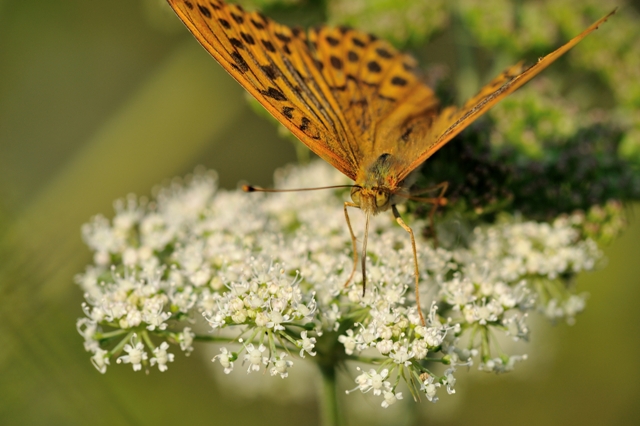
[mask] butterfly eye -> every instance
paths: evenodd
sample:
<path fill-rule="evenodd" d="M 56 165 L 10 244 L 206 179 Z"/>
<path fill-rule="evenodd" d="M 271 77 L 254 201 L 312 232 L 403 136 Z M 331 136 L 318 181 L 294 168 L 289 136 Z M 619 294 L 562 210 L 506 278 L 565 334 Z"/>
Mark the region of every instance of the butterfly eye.
<path fill-rule="evenodd" d="M 360 205 L 360 195 L 362 187 L 354 186 L 351 190 L 351 198 L 353 202 L 357 205 Z"/>
<path fill-rule="evenodd" d="M 389 193 L 381 190 L 377 190 L 375 195 L 376 197 L 376 205 L 377 207 L 381 207 L 385 206 L 388 203 L 389 199 Z"/>

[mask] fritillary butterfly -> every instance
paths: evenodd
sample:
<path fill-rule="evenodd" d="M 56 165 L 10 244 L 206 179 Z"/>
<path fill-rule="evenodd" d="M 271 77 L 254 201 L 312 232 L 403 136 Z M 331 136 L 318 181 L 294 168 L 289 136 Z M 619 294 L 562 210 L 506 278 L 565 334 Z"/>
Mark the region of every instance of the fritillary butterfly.
<path fill-rule="evenodd" d="M 528 67 L 521 62 L 505 70 L 462 106 L 441 108 L 433 91 L 416 76 L 417 63 L 412 57 L 399 52 L 385 41 L 354 29 L 323 27 L 309 29 L 291 28 L 277 23 L 258 12 L 247 12 L 239 5 L 227 4 L 220 0 L 167 0 L 175 12 L 206 50 L 252 95 L 276 118 L 311 150 L 355 182 L 351 191 L 352 202 L 345 202 L 344 209 L 354 249 L 354 266 L 349 282 L 355 271 L 358 257 L 355 238 L 346 207 L 358 207 L 366 214 L 366 226 L 362 252 L 363 287 L 366 283 L 365 259 L 369 217 L 390 209 L 398 223 L 410 234 L 414 260 L 416 303 L 420 307 L 418 286 L 419 276 L 416 247 L 413 231 L 405 224 L 395 205 L 412 196 L 406 183 L 408 175 L 445 144 L 495 104 L 524 84 L 574 46 L 611 16 L 615 10 L 602 18 L 564 45 Z M 441 197 L 430 200 L 437 204 Z"/>

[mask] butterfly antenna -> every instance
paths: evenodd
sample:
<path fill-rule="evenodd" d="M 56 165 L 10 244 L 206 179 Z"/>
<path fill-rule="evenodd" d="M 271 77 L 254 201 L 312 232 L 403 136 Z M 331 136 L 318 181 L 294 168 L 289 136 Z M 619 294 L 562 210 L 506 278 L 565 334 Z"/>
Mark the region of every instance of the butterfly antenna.
<path fill-rule="evenodd" d="M 370 214 L 367 212 L 365 216 L 366 217 L 365 222 L 365 229 L 362 248 L 361 264 L 362 268 L 363 293 L 364 298 L 366 291 L 366 253 L 368 237 L 369 226 L 369 222 Z"/>
<path fill-rule="evenodd" d="M 310 188 L 286 189 L 271 189 L 258 187 L 250 185 L 243 185 L 241 189 L 245 192 L 265 192 L 270 193 L 291 192 L 308 191 L 321 190 L 332 189 L 347 188 L 351 188 L 355 185 L 340 185 L 320 187 Z"/>

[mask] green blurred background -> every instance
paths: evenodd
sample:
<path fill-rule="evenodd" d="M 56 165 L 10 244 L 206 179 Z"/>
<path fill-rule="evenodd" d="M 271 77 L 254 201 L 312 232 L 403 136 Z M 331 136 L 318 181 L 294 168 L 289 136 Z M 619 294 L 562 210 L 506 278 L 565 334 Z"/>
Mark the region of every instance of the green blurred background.
<path fill-rule="evenodd" d="M 263 395 L 243 396 L 215 377 L 200 345 L 189 359 L 179 353 L 167 372 L 133 373 L 129 367 L 112 365 L 104 376 L 92 368 L 74 324 L 81 315 L 82 295 L 72 279 L 92 258 L 80 237 L 80 226 L 96 213 L 111 214 L 113 200 L 132 192 L 147 196 L 154 185 L 189 172 L 199 165 L 218 170 L 222 187 L 234 188 L 239 180 L 269 186 L 274 169 L 295 160 L 295 148 L 268 121 L 257 116 L 245 102 L 242 90 L 204 51 L 171 12 L 158 6 L 160 0 L 62 1 L 40 0 L 0 2 L 0 425 L 223 424 L 318 424 L 318 409 L 314 396 L 275 400 Z M 630 228 L 604 251 L 610 261 L 607 267 L 578 279 L 579 288 L 591 294 L 587 310 L 573 326 L 535 321 L 531 344 L 522 348 L 530 358 L 512 374 L 498 376 L 463 372 L 458 375 L 458 392 L 434 405 L 407 400 L 383 412 L 376 402 L 355 394 L 341 399 L 351 424 L 372 424 L 491 425 L 640 424 L 640 368 L 638 361 L 640 322 L 633 307 L 640 299 L 640 224 L 629 206 Z M 450 63 L 448 49 L 453 40 L 440 36 L 429 50 L 432 63 Z M 354 387 L 351 377 L 344 375 L 342 389 Z M 314 388 L 314 379 L 304 385 Z"/>

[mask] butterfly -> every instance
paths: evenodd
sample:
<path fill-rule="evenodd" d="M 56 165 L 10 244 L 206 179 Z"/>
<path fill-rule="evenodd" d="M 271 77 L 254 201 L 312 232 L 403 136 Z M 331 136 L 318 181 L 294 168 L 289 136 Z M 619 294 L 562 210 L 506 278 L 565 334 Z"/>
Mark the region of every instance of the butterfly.
<path fill-rule="evenodd" d="M 460 107 L 452 106 L 441 108 L 434 92 L 417 75 L 417 62 L 411 56 L 401 53 L 384 40 L 351 28 L 322 26 L 305 31 L 279 24 L 259 12 L 247 12 L 240 5 L 224 3 L 220 0 L 167 0 L 177 15 L 206 50 L 266 109 L 312 151 L 355 182 L 351 190 L 351 202 L 344 202 L 344 211 L 353 244 L 354 267 L 347 283 L 351 281 L 357 266 L 358 256 L 355 237 L 347 210 L 348 206 L 361 209 L 366 217 L 362 253 L 363 292 L 366 284 L 365 258 L 370 216 L 390 209 L 399 225 L 409 233 L 413 252 L 416 302 L 421 321 L 425 325 L 419 301 L 419 273 L 414 233 L 400 216 L 396 204 L 414 196 L 409 190 L 409 175 L 445 144 L 499 101 L 520 87 L 573 47 L 612 15 L 615 10 L 594 23 L 580 34 L 530 67 L 521 62 L 506 69 Z M 437 199 L 425 199 L 437 205 L 441 204 L 445 185 Z"/>

